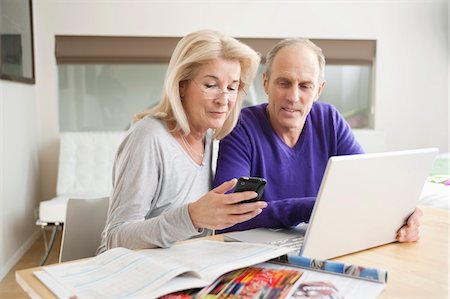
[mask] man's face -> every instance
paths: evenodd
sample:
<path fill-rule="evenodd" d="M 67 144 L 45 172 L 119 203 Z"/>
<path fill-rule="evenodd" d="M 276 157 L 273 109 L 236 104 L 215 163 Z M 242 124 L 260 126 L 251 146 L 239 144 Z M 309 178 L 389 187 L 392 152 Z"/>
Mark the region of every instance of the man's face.
<path fill-rule="evenodd" d="M 291 45 L 278 51 L 273 61 L 269 79 L 264 73 L 263 78 L 264 88 L 269 100 L 267 110 L 272 126 L 279 136 L 300 134 L 314 101 L 319 98 L 326 81 L 319 82 L 319 63 L 316 54 L 311 50 L 299 45 Z"/>

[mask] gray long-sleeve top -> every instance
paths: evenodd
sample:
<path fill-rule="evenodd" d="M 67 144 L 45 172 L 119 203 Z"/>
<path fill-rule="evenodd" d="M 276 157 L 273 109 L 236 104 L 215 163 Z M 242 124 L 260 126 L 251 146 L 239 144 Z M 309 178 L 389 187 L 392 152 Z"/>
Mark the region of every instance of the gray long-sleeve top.
<path fill-rule="evenodd" d="M 159 247 L 167 247 L 177 241 L 186 239 L 206 233 L 202 230 L 197 230 L 193 225 L 188 212 L 188 203 L 196 200 L 207 193 L 210 189 L 212 176 L 211 171 L 211 156 L 212 134 L 208 130 L 205 140 L 204 166 L 198 166 L 169 132 L 165 123 L 158 119 L 147 117 L 134 124 L 119 148 L 115 159 L 113 171 L 113 186 L 106 225 L 102 235 L 102 242 L 97 252 L 98 254 L 112 248 L 121 246 L 133 249 Z"/>

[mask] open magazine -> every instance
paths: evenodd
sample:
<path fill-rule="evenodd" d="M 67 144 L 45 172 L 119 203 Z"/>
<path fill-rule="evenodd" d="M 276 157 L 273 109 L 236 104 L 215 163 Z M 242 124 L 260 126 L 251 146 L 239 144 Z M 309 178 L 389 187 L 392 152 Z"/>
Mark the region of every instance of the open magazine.
<path fill-rule="evenodd" d="M 42 282 L 60 298 L 109 298 L 138 297 L 153 298 L 177 291 L 208 286 L 219 276 L 230 271 L 263 262 L 289 253 L 289 249 L 270 245 L 202 240 L 197 240 L 174 245 L 170 248 L 159 248 L 136 251 L 123 248 L 117 248 L 109 250 L 93 258 L 43 267 L 43 271 L 33 272 Z"/>
<path fill-rule="evenodd" d="M 385 279 L 375 279 L 375 277 L 381 277 L 386 273 L 385 271 L 326 261 L 321 261 L 300 257 L 302 261 L 302 266 L 276 262 L 267 262 L 229 272 L 220 277 L 207 287 L 196 289 L 191 289 L 166 295 L 159 299 L 186 299 L 197 298 L 208 299 L 231 298 L 258 298 L 262 299 L 303 298 L 341 299 L 348 298 L 377 298 L 385 287 Z M 365 277 L 361 276 L 355 271 L 341 272 L 343 268 L 364 270 L 369 269 L 370 275 Z M 324 266 L 327 262 L 332 264 Z M 379 274 L 374 275 L 374 271 Z"/>

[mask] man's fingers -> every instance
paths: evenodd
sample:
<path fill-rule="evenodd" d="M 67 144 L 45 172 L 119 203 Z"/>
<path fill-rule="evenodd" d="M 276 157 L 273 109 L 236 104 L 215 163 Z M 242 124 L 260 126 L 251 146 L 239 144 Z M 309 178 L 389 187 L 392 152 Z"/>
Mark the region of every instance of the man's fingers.
<path fill-rule="evenodd" d="M 407 221 L 407 225 L 410 226 L 417 225 L 419 223 L 420 219 L 423 215 L 423 213 L 421 209 L 417 208 L 415 210 L 408 219 Z"/>
<path fill-rule="evenodd" d="M 410 228 L 409 228 L 405 226 L 398 231 L 396 239 L 400 242 L 414 242 L 418 240 L 419 240 L 420 234 L 418 227 Z"/>
<path fill-rule="evenodd" d="M 399 236 L 397 237 L 397 241 L 402 242 L 414 242 L 419 240 L 420 239 L 420 235 L 418 232 L 407 236 Z"/>
<path fill-rule="evenodd" d="M 400 229 L 399 230 L 397 234 L 397 241 L 402 242 L 414 242 L 418 240 L 419 240 L 420 236 L 419 235 L 420 218 L 422 217 L 423 213 L 421 209 L 417 208 L 416 208 L 414 212 L 410 215 L 405 225 Z"/>

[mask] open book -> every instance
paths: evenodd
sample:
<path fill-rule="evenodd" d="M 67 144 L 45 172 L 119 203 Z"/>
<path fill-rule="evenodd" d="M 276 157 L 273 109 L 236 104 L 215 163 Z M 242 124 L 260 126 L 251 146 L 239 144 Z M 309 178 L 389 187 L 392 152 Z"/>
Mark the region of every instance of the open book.
<path fill-rule="evenodd" d="M 136 297 L 155 298 L 173 292 L 186 289 L 204 287 L 210 284 L 221 275 L 230 271 L 266 261 L 288 253 L 290 249 L 261 244 L 255 244 L 232 242 L 224 242 L 205 240 L 198 240 L 190 242 L 177 244 L 170 248 L 161 249 L 161 248 L 136 251 L 123 248 L 117 248 L 109 250 L 96 257 L 79 261 L 43 267 L 43 271 L 38 271 L 34 273 L 42 282 L 60 298 L 100 298 Z"/>

